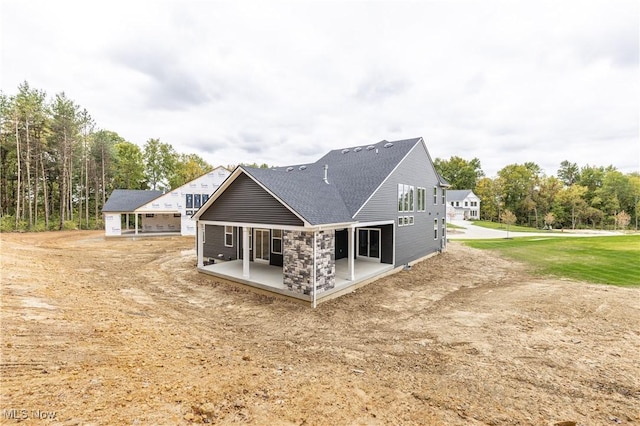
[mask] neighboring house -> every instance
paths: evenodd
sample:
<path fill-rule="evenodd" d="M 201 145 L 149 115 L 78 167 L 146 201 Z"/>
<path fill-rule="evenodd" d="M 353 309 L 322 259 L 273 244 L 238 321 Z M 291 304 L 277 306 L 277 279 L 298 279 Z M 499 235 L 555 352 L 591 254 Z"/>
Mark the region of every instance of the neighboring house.
<path fill-rule="evenodd" d="M 447 201 L 447 217 L 451 220 L 480 220 L 480 198 L 473 193 L 472 190 L 448 190 L 446 195 Z"/>
<path fill-rule="evenodd" d="M 445 188 L 449 185 L 437 174 L 422 137 L 333 150 L 314 163 L 266 169 L 239 166 L 194 216 L 197 222 L 197 267 L 199 271 L 312 302 L 313 307 L 319 299 L 340 294 L 346 289 L 399 269 L 444 249 L 446 243 Z"/>
<path fill-rule="evenodd" d="M 142 233 L 152 234 L 165 233 L 174 233 L 182 235 L 195 235 L 196 227 L 192 215 L 207 201 L 209 197 L 230 174 L 230 171 L 223 167 L 219 167 L 167 193 L 159 191 L 143 190 L 114 190 L 103 208 L 106 236 L 135 235 Z M 129 215 L 134 215 L 132 224 Z"/>

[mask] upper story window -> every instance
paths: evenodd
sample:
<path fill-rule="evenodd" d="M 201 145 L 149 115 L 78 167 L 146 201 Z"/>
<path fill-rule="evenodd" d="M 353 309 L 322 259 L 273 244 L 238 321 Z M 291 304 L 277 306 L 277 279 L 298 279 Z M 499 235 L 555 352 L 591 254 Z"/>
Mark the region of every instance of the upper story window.
<path fill-rule="evenodd" d="M 426 211 L 426 189 L 424 188 L 417 188 L 417 210 L 418 212 L 422 212 Z"/>
<path fill-rule="evenodd" d="M 436 205 L 437 205 L 437 187 L 433 187 L 433 204 Z"/>
<path fill-rule="evenodd" d="M 414 212 L 414 193 L 415 189 L 414 186 L 405 184 L 398 184 L 398 212 Z"/>
<path fill-rule="evenodd" d="M 444 189 L 442 189 L 441 193 L 442 205 L 445 205 L 446 203 L 446 190 Z"/>

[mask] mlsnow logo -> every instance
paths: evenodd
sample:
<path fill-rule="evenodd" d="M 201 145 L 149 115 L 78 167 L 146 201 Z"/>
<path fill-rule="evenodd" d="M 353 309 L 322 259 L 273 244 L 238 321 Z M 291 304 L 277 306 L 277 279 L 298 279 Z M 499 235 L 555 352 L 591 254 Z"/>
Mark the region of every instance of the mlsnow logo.
<path fill-rule="evenodd" d="M 35 409 L 31 410 L 27 409 L 12 408 L 8 409 L 2 409 L 2 418 L 9 420 L 21 421 L 29 419 L 46 420 L 52 420 L 56 419 L 57 412 L 39 409 Z"/>

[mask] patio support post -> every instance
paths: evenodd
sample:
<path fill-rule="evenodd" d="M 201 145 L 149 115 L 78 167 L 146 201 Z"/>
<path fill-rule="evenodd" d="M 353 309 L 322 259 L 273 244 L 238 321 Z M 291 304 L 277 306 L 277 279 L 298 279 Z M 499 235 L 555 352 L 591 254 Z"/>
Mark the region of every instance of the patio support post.
<path fill-rule="evenodd" d="M 250 257 L 249 228 L 245 227 L 242 227 L 243 235 L 243 278 L 250 278 Z"/>
<path fill-rule="evenodd" d="M 134 213 L 135 217 L 135 229 L 134 234 L 137 235 L 138 235 L 138 213 Z"/>
<path fill-rule="evenodd" d="M 355 260 L 355 227 L 348 227 L 348 255 L 349 281 L 355 281 L 355 270 L 354 266 Z"/>
<path fill-rule="evenodd" d="M 205 228 L 204 224 L 198 224 L 196 229 L 197 229 L 196 237 L 197 239 L 197 267 L 200 268 L 204 267 L 203 247 L 204 241 L 204 236 Z"/>

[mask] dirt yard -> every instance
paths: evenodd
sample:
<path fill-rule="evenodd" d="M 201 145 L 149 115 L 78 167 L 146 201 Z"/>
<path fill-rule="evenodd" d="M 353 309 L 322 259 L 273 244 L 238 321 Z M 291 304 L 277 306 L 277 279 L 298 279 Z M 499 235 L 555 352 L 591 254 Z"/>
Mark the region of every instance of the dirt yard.
<path fill-rule="evenodd" d="M 640 424 L 640 289 L 627 289 L 532 277 L 523 266 L 452 242 L 447 253 L 313 309 L 305 305 L 257 293 L 196 273 L 192 238 L 104 239 L 101 232 L 76 232 L 1 235 L 2 306 L 0 407 L 2 424 L 42 424 L 40 417 L 53 417 L 56 424 L 140 424 L 238 423 L 300 425 L 384 425 L 388 424 L 455 425 L 553 425 L 557 423 L 584 425 Z"/>

